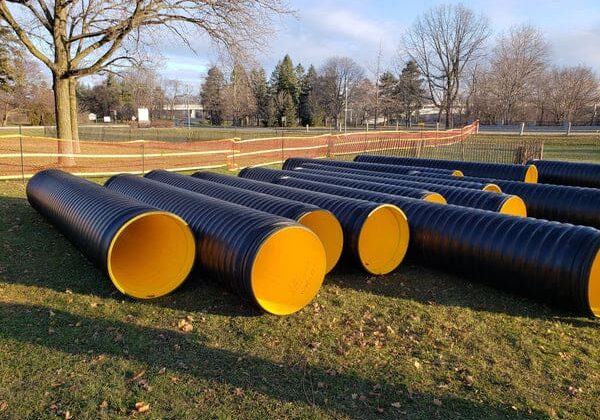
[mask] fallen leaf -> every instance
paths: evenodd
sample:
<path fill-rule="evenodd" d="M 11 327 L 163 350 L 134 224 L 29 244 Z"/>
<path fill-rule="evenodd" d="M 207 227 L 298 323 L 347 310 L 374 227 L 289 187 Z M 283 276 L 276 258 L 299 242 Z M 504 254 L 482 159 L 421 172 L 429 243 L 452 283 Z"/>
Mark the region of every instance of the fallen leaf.
<path fill-rule="evenodd" d="M 90 307 L 93 308 L 97 308 L 98 304 L 99 303 L 93 302 L 91 304 L 90 302 Z"/>
<path fill-rule="evenodd" d="M 73 417 L 70 412 L 70 411 L 67 410 L 64 414 L 64 419 L 67 420 L 71 420 Z"/>
<path fill-rule="evenodd" d="M 419 361 L 415 361 L 414 364 L 415 368 L 417 369 L 421 369 L 421 363 Z"/>
<path fill-rule="evenodd" d="M 193 325 L 185 319 L 183 319 L 178 321 L 178 329 L 183 332 L 191 332 L 193 329 Z"/>
<path fill-rule="evenodd" d="M 99 408 L 102 410 L 106 410 L 108 407 L 108 402 L 105 400 L 104 400 L 99 404 Z"/>
<path fill-rule="evenodd" d="M 135 405 L 135 410 L 136 412 L 141 413 L 148 412 L 150 409 L 150 404 L 143 402 L 137 402 Z"/>
<path fill-rule="evenodd" d="M 158 374 L 164 374 L 166 372 L 166 368 L 164 367 L 162 367 L 158 372 Z"/>
<path fill-rule="evenodd" d="M 0 412 L 5 411 L 8 407 L 8 403 L 5 402 L 5 401 L 1 401 L 3 402 L 0 402 Z"/>
<path fill-rule="evenodd" d="M 140 378 L 145 374 L 145 370 L 143 370 L 139 372 L 134 375 L 131 379 L 133 381 L 135 381 Z"/>
<path fill-rule="evenodd" d="M 237 396 L 242 396 L 244 393 L 243 389 L 241 388 L 235 388 L 234 394 Z"/>
<path fill-rule="evenodd" d="M 436 398 L 433 400 L 433 404 L 439 407 L 442 406 L 442 401 Z"/>
<path fill-rule="evenodd" d="M 326 385 L 322 382 L 318 382 L 317 385 L 318 388 L 322 388 Z"/>
<path fill-rule="evenodd" d="M 401 408 L 401 403 L 399 402 L 393 402 L 395 403 L 391 403 L 391 406 L 395 408 Z"/>

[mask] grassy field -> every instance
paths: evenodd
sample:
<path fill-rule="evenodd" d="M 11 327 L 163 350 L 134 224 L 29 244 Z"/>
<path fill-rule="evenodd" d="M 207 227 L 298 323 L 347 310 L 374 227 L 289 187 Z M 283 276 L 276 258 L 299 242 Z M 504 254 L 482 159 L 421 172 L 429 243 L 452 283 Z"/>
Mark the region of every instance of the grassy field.
<path fill-rule="evenodd" d="M 373 278 L 352 267 L 342 266 L 329 275 L 316 301 L 297 314 L 283 318 L 261 314 L 233 294 L 208 279 L 196 276 L 170 296 L 150 301 L 137 301 L 121 296 L 102 273 L 93 267 L 61 234 L 50 226 L 27 203 L 21 182 L 0 182 L 0 418 L 208 418 L 473 418 L 595 418 L 600 411 L 600 321 L 583 318 L 456 277 L 405 262 L 394 274 Z M 186 333 L 177 327 L 182 319 L 194 327 Z"/>

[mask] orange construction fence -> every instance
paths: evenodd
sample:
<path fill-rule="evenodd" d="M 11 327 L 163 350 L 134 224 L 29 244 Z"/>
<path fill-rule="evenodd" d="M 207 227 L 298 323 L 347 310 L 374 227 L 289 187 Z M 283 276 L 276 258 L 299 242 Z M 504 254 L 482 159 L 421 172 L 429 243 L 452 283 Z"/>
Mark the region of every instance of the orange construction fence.
<path fill-rule="evenodd" d="M 61 153 L 60 142 L 70 141 L 53 138 L 18 135 L 0 136 L 0 179 L 24 179 L 30 177 L 38 171 L 47 168 L 59 168 L 82 176 L 106 176 L 122 172 L 141 173 L 160 168 L 177 171 L 223 168 L 235 170 L 245 167 L 280 163 L 290 157 L 332 158 L 350 156 L 361 153 L 382 153 L 397 150 L 410 150 L 414 156 L 419 156 L 422 149 L 459 143 L 478 130 L 478 121 L 462 128 L 442 131 L 378 131 L 351 133 L 336 133 L 313 136 L 277 137 L 242 140 L 236 138 L 206 141 L 174 142 L 141 140 L 122 142 L 92 141 L 80 141 L 80 152 L 71 154 Z M 64 162 L 65 158 L 72 158 L 67 166 Z"/>

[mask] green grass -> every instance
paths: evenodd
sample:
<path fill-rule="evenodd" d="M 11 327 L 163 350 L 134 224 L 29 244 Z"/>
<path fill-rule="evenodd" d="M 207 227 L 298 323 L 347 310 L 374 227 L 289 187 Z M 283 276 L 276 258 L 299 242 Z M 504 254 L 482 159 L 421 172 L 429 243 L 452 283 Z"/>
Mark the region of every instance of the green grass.
<path fill-rule="evenodd" d="M 324 287 L 311 305 L 293 316 L 283 318 L 258 313 L 250 305 L 212 281 L 197 275 L 170 296 L 150 301 L 136 301 L 120 295 L 107 278 L 28 205 L 21 182 L 0 182 L 0 418 L 124 418 L 132 415 L 138 402 L 149 404 L 149 411 L 135 416 L 151 418 L 445 418 L 595 418 L 600 410 L 600 321 L 582 318 L 460 278 L 408 263 L 389 275 L 375 278 L 349 266 L 340 267 L 327 277 Z M 190 318 L 194 331 L 185 333 L 176 328 L 179 320 Z M 568 156 L 574 144 L 555 143 L 560 157 Z"/>

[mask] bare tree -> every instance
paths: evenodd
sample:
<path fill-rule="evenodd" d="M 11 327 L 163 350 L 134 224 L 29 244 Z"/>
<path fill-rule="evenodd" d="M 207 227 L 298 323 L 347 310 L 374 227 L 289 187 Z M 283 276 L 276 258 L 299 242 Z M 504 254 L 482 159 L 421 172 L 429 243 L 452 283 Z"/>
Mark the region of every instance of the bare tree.
<path fill-rule="evenodd" d="M 495 101 L 497 109 L 503 123 L 507 124 L 513 122 L 514 110 L 519 106 L 523 107 L 527 98 L 531 93 L 532 85 L 545 69 L 548 57 L 548 45 L 540 31 L 531 25 L 524 25 L 511 28 L 508 33 L 499 38 L 493 52 L 490 64 L 490 74 L 488 78 L 488 86 Z"/>
<path fill-rule="evenodd" d="M 161 27 L 178 36 L 189 46 L 186 34 L 190 28 L 198 29 L 218 45 L 233 53 L 249 51 L 248 46 L 260 46 L 270 28 L 270 17 L 287 11 L 283 0 L 224 0 L 220 1 L 184 0 L 57 0 L 50 2 L 43 0 L 0 0 L 0 19 L 8 25 L 26 48 L 52 71 L 58 137 L 62 139 L 76 139 L 78 135 L 75 96 L 76 80 L 119 65 L 127 65 L 132 59 L 132 55 L 126 44 L 137 45 L 151 28 Z M 59 142 L 59 152 L 70 154 L 73 150 L 72 142 Z M 74 164 L 73 158 L 62 158 L 62 164 Z"/>
<path fill-rule="evenodd" d="M 241 126 L 244 120 L 248 123 L 248 118 L 256 113 L 256 100 L 253 93 L 247 70 L 241 64 L 236 63 L 231 71 L 229 83 L 225 86 L 223 94 L 224 102 L 224 114 L 231 118 L 233 126 Z"/>
<path fill-rule="evenodd" d="M 485 42 L 490 34 L 488 20 L 482 16 L 476 16 L 473 11 L 460 4 L 456 5 L 441 5 L 431 9 L 417 19 L 413 26 L 404 34 L 401 52 L 407 54 L 412 60 L 416 62 L 427 83 L 431 100 L 440 111 L 445 113 L 445 123 L 447 128 L 452 125 L 452 109 L 459 93 L 461 79 L 466 69 L 483 55 Z"/>
<path fill-rule="evenodd" d="M 364 70 L 352 59 L 348 57 L 339 57 L 335 56 L 328 59 L 321 70 L 319 80 L 319 93 L 321 105 L 329 117 L 333 118 L 337 126 L 341 114 L 344 110 L 344 105 L 346 90 L 350 102 L 357 86 L 364 78 Z"/>
<path fill-rule="evenodd" d="M 588 109 L 591 108 L 600 101 L 600 86 L 598 81 L 591 68 L 583 66 L 578 66 L 560 69 L 554 69 L 551 74 L 550 84 L 551 83 L 550 91 L 548 98 L 555 123 L 565 123 L 579 119 L 582 119 Z"/>

